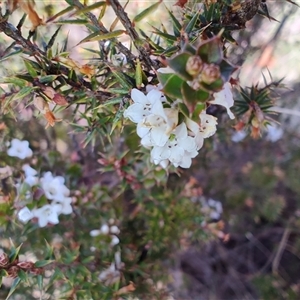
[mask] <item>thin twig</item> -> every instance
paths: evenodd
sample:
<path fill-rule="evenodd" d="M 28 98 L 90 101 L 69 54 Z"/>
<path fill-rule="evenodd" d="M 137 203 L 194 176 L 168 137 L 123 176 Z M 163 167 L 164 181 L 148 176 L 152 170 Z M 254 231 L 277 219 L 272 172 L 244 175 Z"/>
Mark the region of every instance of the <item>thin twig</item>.
<path fill-rule="evenodd" d="M 115 13 L 123 25 L 134 44 L 139 53 L 141 57 L 141 59 L 146 65 L 149 69 L 156 68 L 157 68 L 157 64 L 153 61 L 151 60 L 149 55 L 145 48 L 141 45 L 141 40 L 131 21 L 121 5 L 118 0 L 109 0 L 109 2 Z"/>
<path fill-rule="evenodd" d="M 281 240 L 279 246 L 272 264 L 272 272 L 273 274 L 277 274 L 278 273 L 278 269 L 280 262 L 281 259 L 287 243 L 289 237 L 291 232 L 289 225 L 291 222 L 291 220 L 289 220 L 289 221 L 286 228 L 285 229 Z"/>
<path fill-rule="evenodd" d="M 0 25 L 0 32 L 2 32 L 13 39 L 16 43 L 21 45 L 24 49 L 28 50 L 33 54 L 31 55 L 38 54 L 44 56 L 46 56 L 45 52 L 41 50 L 28 40 L 23 37 L 18 29 L 16 28 L 11 24 L 6 21 L 1 20 Z"/>
<path fill-rule="evenodd" d="M 100 33 L 104 34 L 109 33 L 109 32 L 101 22 L 99 22 L 94 14 L 90 12 L 86 12 L 85 14 L 91 21 L 95 27 L 99 29 Z M 134 61 L 136 57 L 132 54 L 130 50 L 123 45 L 122 43 L 115 40 L 115 44 L 119 51 L 123 53 L 127 58 L 127 59 L 129 62 L 133 62 Z M 85 7 L 84 5 L 77 0 L 73 0 L 73 4 L 78 8 L 81 9 Z"/>

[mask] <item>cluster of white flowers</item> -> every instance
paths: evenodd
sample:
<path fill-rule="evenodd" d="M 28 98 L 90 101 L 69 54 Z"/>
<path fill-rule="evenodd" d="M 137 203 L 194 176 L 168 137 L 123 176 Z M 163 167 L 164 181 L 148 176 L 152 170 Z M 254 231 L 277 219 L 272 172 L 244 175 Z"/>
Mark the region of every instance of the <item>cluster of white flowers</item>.
<path fill-rule="evenodd" d="M 120 268 L 121 269 L 123 265 L 121 261 L 121 256 L 120 251 L 116 251 L 118 252 L 115 252 L 115 259 L 108 268 L 104 269 L 99 275 L 99 280 L 102 282 L 107 285 L 111 285 L 119 281 L 121 276 Z M 113 219 L 109 219 L 108 223 L 104 223 L 100 228 L 101 229 L 95 229 L 91 231 L 90 232 L 90 236 L 95 237 L 101 235 L 110 237 L 110 246 L 114 246 L 119 244 L 120 241 L 117 235 L 119 235 L 120 231 L 120 229 L 115 224 L 115 220 Z"/>
<path fill-rule="evenodd" d="M 50 202 L 49 204 L 46 204 L 39 208 L 35 208 L 31 210 L 26 206 L 21 209 L 18 213 L 18 217 L 20 221 L 26 223 L 32 219 L 37 218 L 39 227 L 45 227 L 49 223 L 54 224 L 58 224 L 59 222 L 58 216 L 61 214 L 67 215 L 72 213 L 73 211 L 71 204 L 72 202 L 72 198 L 68 196 L 70 195 L 70 190 L 65 186 L 64 182 L 64 178 L 60 176 L 53 176 L 51 172 L 47 172 L 40 178 L 37 177 L 37 171 L 28 165 L 24 165 L 23 169 L 25 173 L 25 178 L 24 182 L 32 186 L 40 185 L 46 197 Z"/>
<path fill-rule="evenodd" d="M 133 122 L 137 124 L 137 133 L 141 140 L 141 145 L 151 150 L 151 160 L 154 164 L 159 165 L 166 169 L 170 163 L 176 167 L 189 168 L 192 162 L 192 158 L 196 157 L 199 151 L 203 145 L 204 139 L 210 137 L 216 132 L 217 118 L 211 115 L 207 114 L 204 109 L 199 116 L 199 123 L 187 118 L 183 122 L 179 124 L 179 111 L 177 107 L 178 101 L 172 104 L 171 107 L 164 107 L 165 99 L 163 93 L 156 89 L 151 89 L 147 95 L 136 89 L 132 89 L 131 96 L 133 103 L 124 112 L 124 117 L 128 118 Z M 216 104 L 225 106 L 231 118 L 235 118 L 230 109 L 233 104 L 233 99 L 229 83 L 226 83 L 222 91 L 214 94 L 214 100 L 210 101 L 210 104 Z"/>
<path fill-rule="evenodd" d="M 36 217 L 39 227 L 45 227 L 48 223 L 55 224 L 59 223 L 58 215 L 63 214 L 71 214 L 73 210 L 71 204 L 73 199 L 69 196 L 71 191 L 64 185 L 65 179 L 60 176 L 55 176 L 50 172 L 46 172 L 40 179 L 38 176 L 38 172 L 28 164 L 23 164 L 22 169 L 25 177 L 23 183 L 16 184 L 18 192 L 22 189 L 23 184 L 27 184 L 28 188 L 25 194 L 25 199 L 27 200 L 31 198 L 31 187 L 36 186 L 40 186 L 46 197 L 50 202 L 42 207 L 36 208 L 31 210 L 26 206 L 19 210 L 18 215 L 19 220 L 25 223 Z M 7 151 L 7 155 L 24 159 L 32 156 L 33 152 L 29 147 L 29 141 L 21 141 L 17 139 L 13 139 L 10 144 L 10 147 Z"/>
<path fill-rule="evenodd" d="M 118 236 L 117 236 L 120 232 L 119 228 L 115 225 L 112 225 L 114 222 L 114 220 L 112 219 L 108 221 L 111 225 L 107 224 L 103 224 L 100 229 L 97 229 L 90 231 L 90 235 L 93 237 L 95 237 L 101 235 L 109 235 L 111 238 L 110 246 L 114 246 L 120 243 Z"/>
<path fill-rule="evenodd" d="M 201 211 L 206 215 L 212 220 L 219 220 L 223 211 L 222 203 L 220 201 L 209 198 L 207 201 L 206 199 L 202 197 L 200 200 L 200 202 L 202 205 Z"/>

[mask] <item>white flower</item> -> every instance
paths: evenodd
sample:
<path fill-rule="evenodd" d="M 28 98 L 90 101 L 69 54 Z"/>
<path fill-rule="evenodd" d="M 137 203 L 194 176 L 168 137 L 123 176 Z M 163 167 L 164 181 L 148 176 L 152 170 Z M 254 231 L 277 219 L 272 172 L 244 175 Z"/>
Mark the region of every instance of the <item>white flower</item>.
<path fill-rule="evenodd" d="M 18 213 L 18 217 L 21 222 L 26 223 L 33 218 L 33 213 L 27 208 L 29 207 L 23 207 Z"/>
<path fill-rule="evenodd" d="M 214 100 L 210 101 L 209 102 L 209 103 L 217 105 L 220 105 L 225 107 L 230 118 L 230 119 L 234 119 L 235 117 L 233 113 L 231 112 L 230 107 L 234 106 L 234 102 L 230 84 L 228 81 L 227 83 L 225 83 L 223 88 L 220 92 L 216 93 L 214 93 Z"/>
<path fill-rule="evenodd" d="M 65 198 L 69 196 L 70 192 L 70 191 L 64 184 L 64 178 L 60 176 L 53 177 L 52 172 L 48 172 L 44 174 L 44 175 L 40 180 L 43 189 L 47 198 L 47 199 L 56 201 L 61 202 L 63 202 Z"/>
<path fill-rule="evenodd" d="M 98 229 L 94 229 L 96 230 L 91 230 L 90 232 L 90 236 L 95 237 L 100 235 L 101 233 L 102 232 Z"/>
<path fill-rule="evenodd" d="M 268 141 L 275 142 L 282 138 L 283 134 L 283 129 L 280 127 L 272 125 L 269 125 L 267 128 L 267 134 L 266 138 Z"/>
<path fill-rule="evenodd" d="M 31 167 L 29 166 L 31 165 L 26 164 L 22 166 L 22 170 L 24 171 L 26 177 L 33 176 L 37 175 L 37 171 Z"/>
<path fill-rule="evenodd" d="M 113 246 L 117 245 L 117 243 L 118 245 L 120 241 L 118 237 L 114 235 L 111 235 L 111 239 L 112 237 L 110 245 Z"/>
<path fill-rule="evenodd" d="M 58 203 L 62 205 L 61 213 L 65 215 L 71 214 L 73 211 L 73 209 L 71 205 L 72 202 L 72 198 L 70 197 L 66 197 L 63 199 L 64 200 Z M 53 203 L 52 204 L 53 206 Z"/>
<path fill-rule="evenodd" d="M 156 101 L 151 109 L 151 113 L 147 116 L 138 124 L 137 129 L 137 133 L 141 138 L 141 144 L 146 147 L 157 146 L 164 146 L 168 140 L 171 132 L 176 126 L 178 122 L 178 110 L 171 108 L 163 108 L 161 101 Z"/>
<path fill-rule="evenodd" d="M 141 122 L 144 118 L 145 117 L 149 115 L 152 107 L 154 103 L 158 101 L 160 102 L 160 98 L 162 93 L 156 90 L 152 90 L 146 95 L 137 89 L 132 89 L 131 93 L 131 97 L 134 103 L 127 108 L 124 112 L 124 114 L 123 114 L 125 118 L 129 118 L 132 122 L 137 123 Z"/>
<path fill-rule="evenodd" d="M 122 53 L 117 53 L 119 54 L 115 54 L 111 56 L 111 61 L 113 65 L 118 66 L 122 66 L 127 64 L 127 60 L 126 56 Z"/>
<path fill-rule="evenodd" d="M 192 137 L 188 136 L 187 128 L 185 123 L 182 123 L 176 127 L 171 137 L 163 147 L 155 146 L 151 151 L 151 158 L 154 163 L 157 164 L 167 159 L 176 167 L 180 166 L 186 168 L 190 167 L 191 163 L 191 158 L 195 157 L 199 153 L 196 151 L 197 147 L 195 141 Z"/>
<path fill-rule="evenodd" d="M 237 131 L 232 135 L 231 140 L 232 141 L 236 143 L 240 142 L 241 141 L 247 136 L 247 132 L 244 130 L 240 130 L 238 131 Z"/>
<path fill-rule="evenodd" d="M 35 216 L 38 220 L 39 227 L 44 227 L 49 223 L 54 224 L 58 224 L 59 222 L 58 216 L 61 212 L 62 208 L 62 205 L 60 204 L 50 204 L 52 205 L 47 204 L 42 207 L 37 209 L 35 209 L 32 211 L 34 218 Z"/>
<path fill-rule="evenodd" d="M 198 124 L 192 120 L 188 118 L 186 118 L 186 125 L 189 130 L 190 130 L 190 135 L 191 133 L 194 138 L 197 146 L 197 150 L 201 149 L 203 145 L 204 141 L 204 134 L 202 129 L 201 128 L 199 124 Z"/>
<path fill-rule="evenodd" d="M 211 115 L 206 114 L 206 111 L 202 111 L 199 115 L 200 119 L 200 125 L 202 133 L 204 138 L 207 138 L 211 136 L 216 132 L 217 118 Z"/>
<path fill-rule="evenodd" d="M 103 224 L 100 229 L 100 232 L 105 235 L 107 235 L 109 232 L 109 226 L 107 224 Z"/>
<path fill-rule="evenodd" d="M 11 142 L 11 146 L 7 151 L 8 156 L 17 157 L 21 159 L 24 159 L 28 157 L 31 157 L 33 153 L 31 149 L 29 147 L 29 142 L 27 141 L 22 141 L 18 139 L 13 139 Z"/>
<path fill-rule="evenodd" d="M 23 170 L 25 174 L 25 178 L 24 182 L 26 182 L 29 186 L 33 186 L 37 184 L 39 180 L 36 176 L 37 175 L 37 171 L 31 167 L 27 164 L 26 164 L 22 166 L 22 170 Z"/>
<path fill-rule="evenodd" d="M 148 93 L 152 90 L 156 90 L 161 91 L 163 87 L 160 83 L 157 86 L 153 85 L 150 84 L 146 85 L 146 92 Z M 161 96 L 160 98 L 161 102 L 165 102 L 166 100 L 166 98 L 164 94 L 162 93 L 161 92 Z"/>
<path fill-rule="evenodd" d="M 111 225 L 110 232 L 113 234 L 119 234 L 120 232 L 119 228 L 115 225 L 113 225 L 112 227 Z"/>
<path fill-rule="evenodd" d="M 202 198 L 200 201 L 201 201 L 202 207 L 202 212 L 208 215 L 210 219 L 217 220 L 219 219 L 223 211 L 222 204 L 220 201 L 215 200 L 211 198 L 207 200 L 206 200 Z"/>

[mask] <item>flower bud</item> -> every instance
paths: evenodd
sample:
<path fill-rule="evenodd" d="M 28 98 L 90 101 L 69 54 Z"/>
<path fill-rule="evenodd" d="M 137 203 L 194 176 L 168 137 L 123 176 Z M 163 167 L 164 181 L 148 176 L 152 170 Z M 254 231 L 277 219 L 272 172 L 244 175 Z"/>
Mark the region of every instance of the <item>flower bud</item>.
<path fill-rule="evenodd" d="M 19 262 L 17 265 L 18 267 L 25 270 L 29 270 L 33 268 L 34 267 L 34 263 L 29 261 L 22 261 L 24 262 Z"/>
<path fill-rule="evenodd" d="M 0 254 L 0 267 L 4 267 L 8 265 L 9 263 L 9 258 L 7 254 L 3 252 L 3 253 Z"/>
<path fill-rule="evenodd" d="M 9 277 L 14 278 L 16 278 L 18 275 L 18 271 L 20 270 L 18 266 L 11 266 L 7 271 Z"/>
<path fill-rule="evenodd" d="M 203 69 L 200 75 L 200 81 L 201 81 L 207 84 L 210 84 L 219 79 L 221 75 L 219 66 L 217 65 L 211 64 L 207 65 L 208 64 L 204 65 Z"/>
<path fill-rule="evenodd" d="M 39 268 L 35 267 L 31 269 L 30 272 L 31 274 L 35 275 L 39 275 L 43 274 L 44 271 L 43 268 Z"/>
<path fill-rule="evenodd" d="M 190 75 L 194 76 L 198 74 L 202 71 L 204 64 L 200 57 L 195 55 L 196 56 L 191 56 L 187 61 L 186 66 L 186 70 Z"/>
<path fill-rule="evenodd" d="M 52 100 L 57 104 L 63 106 L 68 105 L 68 103 L 64 96 L 58 93 L 56 93 L 53 98 Z"/>
<path fill-rule="evenodd" d="M 52 87 L 48 86 L 46 86 L 44 90 L 43 91 L 43 92 L 48 98 L 53 99 L 56 93 L 56 92 Z"/>
<path fill-rule="evenodd" d="M 43 114 L 47 111 L 49 111 L 49 106 L 47 102 L 41 97 L 37 96 L 35 96 L 33 102 L 34 106 Z"/>

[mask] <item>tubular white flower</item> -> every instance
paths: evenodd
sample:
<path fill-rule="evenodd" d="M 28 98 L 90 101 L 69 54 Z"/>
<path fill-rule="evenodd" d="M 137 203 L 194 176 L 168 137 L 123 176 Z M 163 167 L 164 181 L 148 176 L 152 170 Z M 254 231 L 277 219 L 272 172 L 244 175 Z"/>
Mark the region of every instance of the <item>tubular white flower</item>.
<path fill-rule="evenodd" d="M 101 233 L 102 232 L 98 229 L 94 229 L 96 230 L 91 230 L 90 232 L 90 236 L 93 237 L 99 236 Z"/>
<path fill-rule="evenodd" d="M 36 176 L 37 175 L 37 171 L 30 166 L 29 164 L 26 164 L 22 166 L 22 170 L 24 171 L 26 177 L 32 176 Z"/>
<path fill-rule="evenodd" d="M 33 152 L 32 151 L 29 147 L 29 142 L 25 140 L 26 141 L 22 141 L 18 139 L 13 139 L 11 142 L 11 146 L 7 151 L 8 156 L 17 157 L 21 159 L 24 159 L 32 156 Z"/>
<path fill-rule="evenodd" d="M 28 207 L 23 207 L 18 213 L 18 217 L 21 222 L 26 223 L 33 218 L 34 215 L 33 214 L 29 209 Z"/>
<path fill-rule="evenodd" d="M 196 145 L 197 145 L 197 150 L 201 149 L 203 145 L 204 141 L 204 134 L 199 124 L 198 124 L 192 120 L 188 118 L 186 118 L 186 125 L 193 137 L 194 137 Z"/>
<path fill-rule="evenodd" d="M 71 205 L 72 201 L 72 198 L 70 197 L 66 197 L 63 199 L 64 200 L 58 203 L 62 205 L 61 212 L 61 214 L 67 215 L 72 213 L 73 211 L 73 209 Z M 51 204 L 54 205 L 54 202 Z"/>
<path fill-rule="evenodd" d="M 109 226 L 107 224 L 103 224 L 100 229 L 100 232 L 105 235 L 107 235 L 109 232 Z"/>
<path fill-rule="evenodd" d="M 181 165 L 186 167 L 191 162 L 191 158 L 196 156 L 198 154 L 196 150 L 197 146 L 194 138 L 188 136 L 187 128 L 185 123 L 179 124 L 173 132 L 173 136 L 169 139 L 165 145 L 161 147 L 157 146 L 153 147 L 151 154 L 151 158 L 154 163 L 157 164 L 167 159 L 176 167 Z"/>
<path fill-rule="evenodd" d="M 144 147 L 155 146 L 164 146 L 168 140 L 171 132 L 176 126 L 178 122 L 178 110 L 171 108 L 163 108 L 161 101 L 156 101 L 152 107 L 151 112 L 152 113 L 147 116 L 138 124 L 137 129 L 137 134 L 142 138 L 141 143 Z"/>
<path fill-rule="evenodd" d="M 120 229 L 115 225 L 113 225 L 112 227 L 111 225 L 110 232 L 113 234 L 119 234 L 120 233 Z"/>
<path fill-rule="evenodd" d="M 52 177 L 54 176 L 50 173 L 52 172 L 47 172 L 40 180 L 43 189 L 47 198 L 47 199 L 56 201 L 60 202 L 64 202 L 65 198 L 69 196 L 70 192 L 70 191 L 64 184 L 64 178 L 60 176 Z"/>
<path fill-rule="evenodd" d="M 120 241 L 119 238 L 115 235 L 111 235 L 112 240 L 111 241 L 110 245 L 113 246 L 117 245 L 117 243 L 118 245 Z"/>
<path fill-rule="evenodd" d="M 23 170 L 25 174 L 25 178 L 24 182 L 26 182 L 29 186 L 33 186 L 37 184 L 38 184 L 39 179 L 36 177 L 37 173 L 38 172 L 27 164 L 26 164 L 22 166 L 22 170 Z"/>
<path fill-rule="evenodd" d="M 225 107 L 230 118 L 230 119 L 234 119 L 235 117 L 233 113 L 231 112 L 230 108 L 234 105 L 234 101 L 233 96 L 231 89 L 231 86 L 229 82 L 228 82 L 224 84 L 223 88 L 220 92 L 216 93 L 214 93 L 214 100 L 210 101 L 209 102 L 209 103 L 217 105 L 220 105 Z"/>
<path fill-rule="evenodd" d="M 58 216 L 61 212 L 62 208 L 62 205 L 60 204 L 50 204 L 52 205 L 47 204 L 42 207 L 37 209 L 35 209 L 32 211 L 34 218 L 35 216 L 38 220 L 39 227 L 44 227 L 49 223 L 54 224 L 58 224 L 59 222 Z"/>
<path fill-rule="evenodd" d="M 131 97 L 134 103 L 127 108 L 124 112 L 124 114 L 123 114 L 125 118 L 129 118 L 132 122 L 137 123 L 141 122 L 145 117 L 149 115 L 152 107 L 154 103 L 158 101 L 161 102 L 160 100 L 162 93 L 157 90 L 152 90 L 146 95 L 137 89 L 132 89 L 131 93 Z"/>
<path fill-rule="evenodd" d="M 204 138 L 207 138 L 211 136 L 216 132 L 217 118 L 211 115 L 206 114 L 206 111 L 202 111 L 199 116 L 200 118 L 200 125 L 202 133 Z"/>

